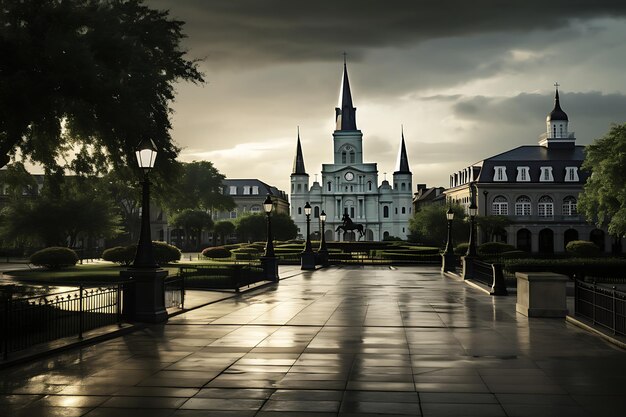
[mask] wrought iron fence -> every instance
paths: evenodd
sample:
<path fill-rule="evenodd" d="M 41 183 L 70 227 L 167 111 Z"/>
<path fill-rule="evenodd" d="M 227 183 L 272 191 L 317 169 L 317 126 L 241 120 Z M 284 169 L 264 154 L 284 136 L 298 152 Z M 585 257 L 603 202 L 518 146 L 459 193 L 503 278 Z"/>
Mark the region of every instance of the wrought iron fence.
<path fill-rule="evenodd" d="M 242 287 L 266 280 L 263 267 L 259 264 L 254 264 L 209 265 L 203 265 L 185 266 L 179 268 L 179 276 L 185 280 L 184 285 L 188 288 L 232 289 L 238 291 Z"/>
<path fill-rule="evenodd" d="M 394 254 L 386 256 L 380 256 L 374 255 L 370 252 L 353 252 L 345 253 L 329 252 L 329 264 L 358 265 L 418 265 L 422 264 L 433 265 L 441 265 L 441 254 L 429 254 L 423 255 L 419 254 L 404 255 Z"/>
<path fill-rule="evenodd" d="M 490 294 L 497 296 L 504 295 L 502 296 L 508 295 L 508 292 L 503 272 L 502 264 L 498 263 L 490 263 L 474 259 L 472 260 L 468 260 L 468 262 L 472 262 L 471 273 L 470 279 L 477 281 L 489 287 L 490 287 Z"/>
<path fill-rule="evenodd" d="M 576 280 L 575 283 L 575 315 L 591 321 L 594 325 L 598 325 L 609 330 L 614 334 L 619 335 L 626 336 L 626 292 L 622 291 L 618 291 L 615 287 L 609 288 Z"/>
<path fill-rule="evenodd" d="M 493 264 L 477 260 L 473 260 L 473 274 L 470 278 L 481 283 L 488 286 L 492 286 L 493 282 L 493 272 L 492 265 Z"/>
<path fill-rule="evenodd" d="M 0 337 L 0 349 L 5 360 L 10 353 L 22 350 L 38 344 L 72 336 L 82 339 L 84 332 L 100 327 L 112 324 L 121 324 L 122 301 L 122 283 L 95 288 L 85 288 L 81 286 L 76 290 L 55 293 L 24 298 L 13 298 L 11 286 L 4 287 L 0 302 L 0 323 L 2 330 Z"/>

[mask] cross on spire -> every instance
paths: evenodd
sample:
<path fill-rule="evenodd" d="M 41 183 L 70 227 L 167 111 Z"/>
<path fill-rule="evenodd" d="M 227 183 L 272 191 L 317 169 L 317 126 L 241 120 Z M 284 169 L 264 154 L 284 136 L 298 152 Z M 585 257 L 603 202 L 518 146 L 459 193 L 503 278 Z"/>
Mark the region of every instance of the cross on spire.
<path fill-rule="evenodd" d="M 347 58 L 347 54 L 345 51 L 342 53 L 344 60 L 344 64 L 346 64 Z"/>
<path fill-rule="evenodd" d="M 557 82 L 555 82 L 554 86 L 558 89 L 558 87 L 561 85 Z"/>

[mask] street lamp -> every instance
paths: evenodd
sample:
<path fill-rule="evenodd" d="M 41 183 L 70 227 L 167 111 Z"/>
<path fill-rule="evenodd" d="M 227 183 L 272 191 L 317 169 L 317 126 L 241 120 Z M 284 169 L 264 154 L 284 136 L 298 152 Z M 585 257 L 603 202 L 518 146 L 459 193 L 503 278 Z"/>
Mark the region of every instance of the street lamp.
<path fill-rule="evenodd" d="M 271 214 L 273 207 L 273 203 L 269 193 L 263 203 L 263 208 L 267 216 L 267 239 L 264 256 L 260 258 L 266 279 L 276 282 L 279 280 L 278 271 L 278 261 L 275 255 L 273 243 L 273 239 L 271 221 Z"/>
<path fill-rule="evenodd" d="M 154 166 L 157 155 L 156 147 L 153 141 L 149 139 L 143 141 L 139 146 L 135 152 L 138 164 L 143 173 L 142 192 L 142 211 L 140 236 L 134 261 L 132 267 L 135 268 L 158 268 L 153 252 L 151 237 L 150 218 L 149 173 Z"/>
<path fill-rule="evenodd" d="M 453 249 L 452 228 L 452 224 L 454 217 L 454 213 L 450 205 L 446 213 L 447 223 L 447 241 L 445 250 L 442 256 L 442 272 L 455 271 L 456 261 Z"/>
<path fill-rule="evenodd" d="M 307 226 L 306 235 L 306 241 L 304 250 L 301 254 L 301 269 L 306 270 L 310 270 L 315 269 L 315 255 L 312 249 L 310 238 L 310 217 L 312 209 L 308 201 L 304 207 L 304 212 L 306 216 L 306 222 Z"/>
<path fill-rule="evenodd" d="M 132 265 L 128 270 L 120 272 L 120 276 L 130 282 L 125 286 L 124 295 L 124 314 L 132 320 L 142 322 L 158 323 L 167 321 L 168 314 L 165 308 L 165 292 L 164 279 L 168 275 L 167 271 L 159 268 L 154 256 L 151 237 L 150 220 L 149 173 L 154 166 L 157 155 L 157 150 L 154 141 L 147 139 L 140 144 L 136 151 L 137 166 L 143 171 L 142 194 L 142 212 L 140 236 L 134 261 Z"/>
<path fill-rule="evenodd" d="M 264 257 L 273 257 L 275 256 L 274 252 L 273 239 L 271 225 L 271 212 L 273 208 L 273 203 L 269 194 L 268 194 L 263 204 L 264 210 L 267 216 L 267 240 Z"/>
<path fill-rule="evenodd" d="M 475 188 L 475 184 L 471 183 L 469 186 L 470 192 L 470 205 L 468 208 L 468 213 L 470 217 L 470 233 L 468 247 L 466 254 L 463 258 L 463 279 L 468 279 L 473 277 L 474 261 L 476 257 L 476 231 L 475 218 L 477 214 L 477 210 Z"/>
<path fill-rule="evenodd" d="M 320 263 L 324 266 L 328 266 L 328 252 L 326 244 L 325 235 L 325 228 L 326 214 L 324 210 L 320 214 L 320 218 L 322 229 L 320 244 L 320 246 L 318 250 L 318 254 L 320 258 Z"/>

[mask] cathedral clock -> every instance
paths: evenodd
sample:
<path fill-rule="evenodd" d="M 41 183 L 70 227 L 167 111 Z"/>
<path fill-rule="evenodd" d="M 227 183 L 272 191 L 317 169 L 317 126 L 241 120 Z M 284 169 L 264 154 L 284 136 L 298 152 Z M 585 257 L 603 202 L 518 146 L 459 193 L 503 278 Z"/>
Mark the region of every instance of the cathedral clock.
<path fill-rule="evenodd" d="M 351 172 L 347 172 L 344 176 L 344 178 L 348 181 L 352 181 L 354 178 L 354 174 Z"/>

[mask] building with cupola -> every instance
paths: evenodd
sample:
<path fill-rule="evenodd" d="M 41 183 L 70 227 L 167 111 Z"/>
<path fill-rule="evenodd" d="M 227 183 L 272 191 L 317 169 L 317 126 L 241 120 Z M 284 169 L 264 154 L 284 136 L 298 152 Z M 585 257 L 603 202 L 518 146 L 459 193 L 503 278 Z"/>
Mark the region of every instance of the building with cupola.
<path fill-rule="evenodd" d="M 471 203 L 473 191 L 478 209 L 478 216 L 493 215 L 507 216 L 511 223 L 492 237 L 480 232 L 479 241 L 496 240 L 510 244 L 524 251 L 546 253 L 564 252 L 566 244 L 573 240 L 584 240 L 593 241 L 604 251 L 622 252 L 620 241 L 612 241 L 606 232 L 585 221 L 584 217 L 577 212 L 578 195 L 582 190 L 588 175 L 580 169 L 584 159 L 584 146 L 577 145 L 574 132 L 569 132 L 569 118 L 561 107 L 557 83 L 553 109 L 546 117 L 546 132 L 540 135 L 537 145 L 524 145 L 482 160 L 451 174 L 449 186 L 444 192 L 448 201 L 458 202 L 467 208 Z"/>
<path fill-rule="evenodd" d="M 379 185 L 379 180 L 377 163 L 364 162 L 363 141 L 363 133 L 357 128 L 356 109 L 353 104 L 346 63 L 344 61 L 343 74 L 338 106 L 335 110 L 336 129 L 333 133 L 333 163 L 322 164 L 321 181 L 310 182 L 310 177 L 305 168 L 304 157 L 299 131 L 297 139 L 296 151 L 291 178 L 291 216 L 298 227 L 302 237 L 306 234 L 306 218 L 303 208 L 308 201 L 312 207 L 311 224 L 311 233 L 321 232 L 319 215 L 323 210 L 327 215 L 325 236 L 327 241 L 348 240 L 355 240 L 361 237 L 351 232 L 342 233 L 335 230 L 341 224 L 344 213 L 348 214 L 354 223 L 363 224 L 364 234 L 362 240 L 379 241 L 392 236 L 406 239 L 408 234 L 408 221 L 412 214 L 412 176 L 407 155 L 403 131 L 400 136 L 398 159 L 391 183 L 385 178 Z"/>

